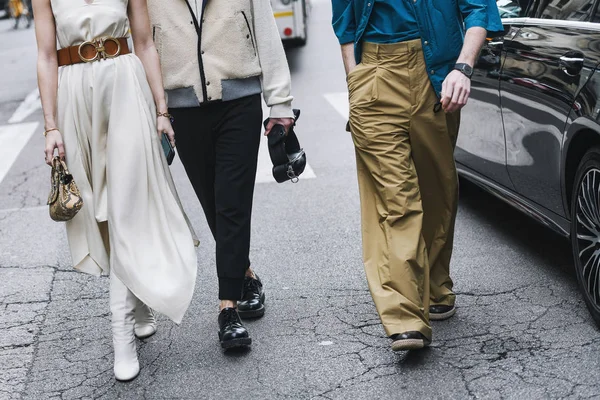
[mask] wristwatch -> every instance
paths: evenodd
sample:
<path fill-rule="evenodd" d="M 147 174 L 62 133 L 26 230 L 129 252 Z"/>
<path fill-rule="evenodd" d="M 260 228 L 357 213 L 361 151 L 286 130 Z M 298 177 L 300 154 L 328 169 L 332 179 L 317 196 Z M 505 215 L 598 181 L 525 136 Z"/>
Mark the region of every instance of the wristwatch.
<path fill-rule="evenodd" d="M 473 69 L 469 64 L 463 63 L 456 63 L 454 67 L 454 69 L 459 71 L 464 74 L 464 75 L 470 79 L 472 79 L 471 78 L 473 74 Z"/>

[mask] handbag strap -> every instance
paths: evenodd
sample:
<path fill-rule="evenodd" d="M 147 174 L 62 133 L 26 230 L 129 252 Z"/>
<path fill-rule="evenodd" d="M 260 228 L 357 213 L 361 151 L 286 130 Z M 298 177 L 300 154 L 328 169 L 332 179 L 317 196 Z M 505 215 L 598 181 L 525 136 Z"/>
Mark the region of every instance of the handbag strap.
<path fill-rule="evenodd" d="M 70 173 L 66 164 L 65 161 L 61 160 L 60 161 L 63 171 L 66 175 L 70 175 Z"/>
<path fill-rule="evenodd" d="M 63 176 L 67 175 L 71 175 L 68 169 L 66 162 L 56 155 L 53 159 L 53 164 L 52 162 L 53 169 L 57 171 L 59 175 Z"/>
<path fill-rule="evenodd" d="M 52 166 L 56 171 L 60 172 L 63 168 L 63 163 L 60 158 L 61 157 L 55 156 L 53 159 Z"/>

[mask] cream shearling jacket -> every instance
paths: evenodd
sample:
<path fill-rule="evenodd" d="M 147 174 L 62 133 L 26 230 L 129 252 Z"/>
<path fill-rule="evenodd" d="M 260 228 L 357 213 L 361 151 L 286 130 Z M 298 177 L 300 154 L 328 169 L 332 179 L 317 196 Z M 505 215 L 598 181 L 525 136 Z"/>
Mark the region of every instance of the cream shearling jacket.
<path fill-rule="evenodd" d="M 274 118 L 293 117 L 292 109 L 291 80 L 288 63 L 279 35 L 269 0 L 189 0 L 191 11 L 185 0 L 148 0 L 148 7 L 154 40 L 160 57 L 163 79 L 169 107 L 193 107 L 208 102 L 231 100 L 262 92 L 265 101 L 271 109 L 270 116 Z M 194 16 L 200 28 L 197 32 Z"/>

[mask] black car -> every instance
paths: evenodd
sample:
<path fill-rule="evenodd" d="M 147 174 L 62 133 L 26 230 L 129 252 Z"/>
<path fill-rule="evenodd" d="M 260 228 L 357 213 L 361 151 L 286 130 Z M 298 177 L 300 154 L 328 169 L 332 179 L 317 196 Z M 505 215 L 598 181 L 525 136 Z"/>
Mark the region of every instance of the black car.
<path fill-rule="evenodd" d="M 487 39 L 476 65 L 472 81 L 471 97 L 462 114 L 461 130 L 455 154 L 460 175 L 490 191 L 562 235 L 571 239 L 578 283 L 594 320 L 600 327 L 600 21 L 599 0 L 527 0 L 511 1 L 501 0 L 498 7 L 509 8 L 511 17 L 503 19 L 505 30 L 503 35 Z"/>

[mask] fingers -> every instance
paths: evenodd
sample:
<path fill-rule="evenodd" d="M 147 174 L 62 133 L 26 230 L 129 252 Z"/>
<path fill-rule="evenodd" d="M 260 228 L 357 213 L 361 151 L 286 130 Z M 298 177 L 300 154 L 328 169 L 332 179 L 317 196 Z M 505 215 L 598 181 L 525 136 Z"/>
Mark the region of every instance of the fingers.
<path fill-rule="evenodd" d="M 463 88 L 459 86 L 455 86 L 453 91 L 452 98 L 446 110 L 444 110 L 448 113 L 451 113 L 456 111 L 459 107 L 459 98 L 461 98 Z"/>
<path fill-rule="evenodd" d="M 265 129 L 265 136 L 268 136 L 275 125 L 282 125 L 284 128 L 286 134 L 288 133 L 290 128 L 293 126 L 295 121 L 294 118 L 270 118 Z"/>
<path fill-rule="evenodd" d="M 454 86 L 452 85 L 448 85 L 444 92 L 442 92 L 442 96 L 441 100 L 442 108 L 445 112 L 448 112 L 448 108 L 450 107 L 454 93 Z"/>
<path fill-rule="evenodd" d="M 469 89 L 463 86 L 458 85 L 454 88 L 452 99 L 449 104 L 445 111 L 448 113 L 456 112 L 466 105 L 470 93 Z"/>
<path fill-rule="evenodd" d="M 264 135 L 267 136 L 268 136 L 275 124 L 275 121 L 273 119 L 269 119 L 269 121 L 265 129 L 265 131 Z"/>
<path fill-rule="evenodd" d="M 50 166 L 52 166 L 52 151 L 51 151 L 47 149 L 45 151 L 45 163 Z"/>
<path fill-rule="evenodd" d="M 169 120 L 165 118 L 158 118 L 157 123 L 157 133 L 159 137 L 159 140 L 162 140 L 162 136 L 164 133 L 167 137 L 172 146 L 175 147 L 175 134 L 172 126 Z"/>
<path fill-rule="evenodd" d="M 160 128 L 156 130 L 159 137 L 159 141 L 163 140 L 162 135 L 163 137 L 163 134 L 167 136 L 168 139 L 171 144 L 171 146 L 176 147 L 175 134 L 173 129 L 172 128 L 162 129 Z"/>
<path fill-rule="evenodd" d="M 55 145 L 52 143 L 50 142 L 46 144 L 45 153 L 45 158 L 46 164 L 52 166 L 52 162 L 54 153 Z"/>
<path fill-rule="evenodd" d="M 172 146 L 175 147 L 176 147 L 175 140 L 175 134 L 173 130 L 174 129 L 170 129 L 166 131 L 166 133 Z"/>
<path fill-rule="evenodd" d="M 461 97 L 459 98 L 459 102 L 460 108 L 464 107 L 467 104 L 469 96 L 470 96 L 470 87 L 466 87 L 463 91 Z"/>
<path fill-rule="evenodd" d="M 452 93 L 450 92 L 452 92 L 451 88 L 448 87 L 448 81 L 449 80 L 445 79 L 442 84 L 442 88 L 441 97 L 440 101 L 443 109 L 445 110 L 448 106 Z"/>
<path fill-rule="evenodd" d="M 58 153 L 59 157 L 63 160 L 65 159 L 65 151 L 63 143 L 62 140 L 58 141 L 56 146 L 58 149 Z"/>
<path fill-rule="evenodd" d="M 448 77 L 443 84 L 442 100 L 441 98 L 442 107 L 446 113 L 456 112 L 466 105 L 470 92 L 470 80 L 459 72 L 448 76 Z"/>

